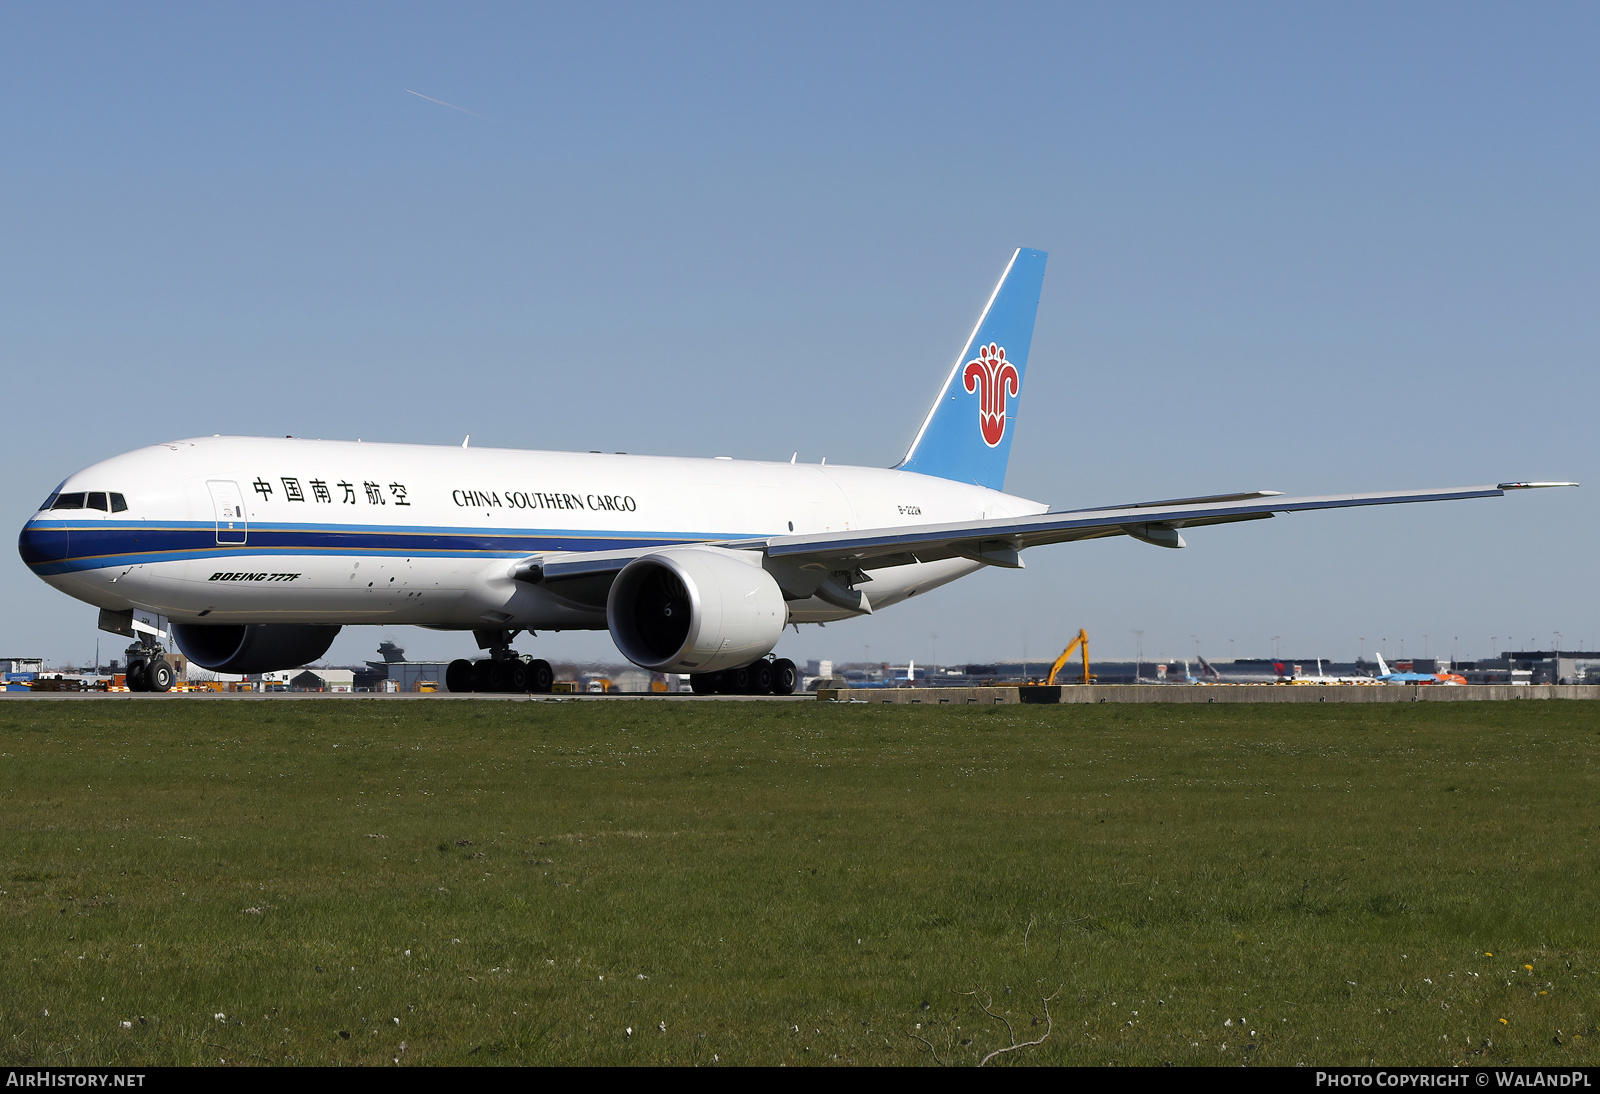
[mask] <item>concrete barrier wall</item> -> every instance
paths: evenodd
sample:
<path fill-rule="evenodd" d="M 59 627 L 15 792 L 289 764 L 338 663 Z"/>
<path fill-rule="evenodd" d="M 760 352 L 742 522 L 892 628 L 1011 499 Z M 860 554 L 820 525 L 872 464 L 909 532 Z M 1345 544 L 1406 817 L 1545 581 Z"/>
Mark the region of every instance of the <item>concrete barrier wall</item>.
<path fill-rule="evenodd" d="M 820 701 L 948 705 L 984 705 L 1030 703 L 1295 703 L 1318 702 L 1360 703 L 1492 701 L 1569 699 L 1600 700 L 1600 685 L 1052 685 L 1001 687 L 870 689 L 822 689 L 817 692 Z"/>

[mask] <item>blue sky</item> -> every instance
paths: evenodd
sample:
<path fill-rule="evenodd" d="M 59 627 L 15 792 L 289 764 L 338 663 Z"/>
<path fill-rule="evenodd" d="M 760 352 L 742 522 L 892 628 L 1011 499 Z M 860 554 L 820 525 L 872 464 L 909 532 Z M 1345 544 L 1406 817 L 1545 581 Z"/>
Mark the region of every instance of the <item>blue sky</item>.
<path fill-rule="evenodd" d="M 1084 625 L 1101 657 L 1129 656 L 1142 629 L 1146 656 L 1284 651 L 1350 657 L 1386 638 L 1386 652 L 1484 654 L 1494 645 L 1600 644 L 1589 544 L 1600 534 L 1594 432 L 1600 270 L 1599 9 L 1582 5 L 914 5 L 7 5 L 0 54 L 0 361 L 7 384 L 0 513 L 15 527 L 62 476 L 99 458 L 169 437 L 229 432 L 602 450 L 888 464 L 898 460 L 1009 253 L 1020 244 L 1051 252 L 1007 488 L 1061 506 L 1257 488 L 1307 493 L 1570 477 L 1591 487 L 1502 499 L 1290 518 L 1194 533 L 1179 553 L 1124 540 L 1033 550 L 1024 573 L 988 572 L 872 619 L 790 634 L 779 651 L 797 657 L 960 660 L 1053 653 Z M 13 556 L 0 570 L 0 654 L 88 657 L 95 612 L 46 588 Z M 342 635 L 332 657 L 357 660 L 390 635 L 418 656 L 467 653 L 470 638 L 361 628 Z M 551 659 L 615 657 L 603 634 L 521 641 Z"/>

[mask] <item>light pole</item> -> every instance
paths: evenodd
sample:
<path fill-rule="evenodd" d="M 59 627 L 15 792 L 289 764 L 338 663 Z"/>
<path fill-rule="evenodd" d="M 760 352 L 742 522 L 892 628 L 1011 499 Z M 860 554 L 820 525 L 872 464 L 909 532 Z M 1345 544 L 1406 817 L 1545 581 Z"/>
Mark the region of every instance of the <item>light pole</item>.
<path fill-rule="evenodd" d="M 1144 630 L 1136 629 L 1132 631 L 1136 636 L 1136 657 L 1134 679 L 1134 683 L 1139 683 L 1142 661 L 1142 637 Z"/>

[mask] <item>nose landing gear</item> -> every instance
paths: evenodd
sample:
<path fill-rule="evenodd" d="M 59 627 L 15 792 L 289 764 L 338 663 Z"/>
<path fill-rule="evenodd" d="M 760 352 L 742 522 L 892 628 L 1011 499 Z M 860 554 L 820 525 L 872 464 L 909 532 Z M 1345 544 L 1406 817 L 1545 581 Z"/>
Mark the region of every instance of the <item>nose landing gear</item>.
<path fill-rule="evenodd" d="M 175 673 L 171 665 L 164 658 L 164 648 L 158 643 L 153 642 L 148 645 L 142 643 L 129 646 L 125 652 L 126 663 L 125 682 L 131 692 L 156 692 L 163 693 L 169 691 L 175 680 Z"/>

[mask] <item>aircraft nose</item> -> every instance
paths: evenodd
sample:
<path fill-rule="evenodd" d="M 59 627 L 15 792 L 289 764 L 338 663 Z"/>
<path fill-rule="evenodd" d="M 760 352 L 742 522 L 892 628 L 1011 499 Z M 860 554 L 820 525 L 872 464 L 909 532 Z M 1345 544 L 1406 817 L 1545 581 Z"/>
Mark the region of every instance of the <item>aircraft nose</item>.
<path fill-rule="evenodd" d="M 35 518 L 27 522 L 19 535 L 18 548 L 23 562 L 32 567 L 58 562 L 69 556 L 69 533 L 66 529 L 44 526 Z"/>

